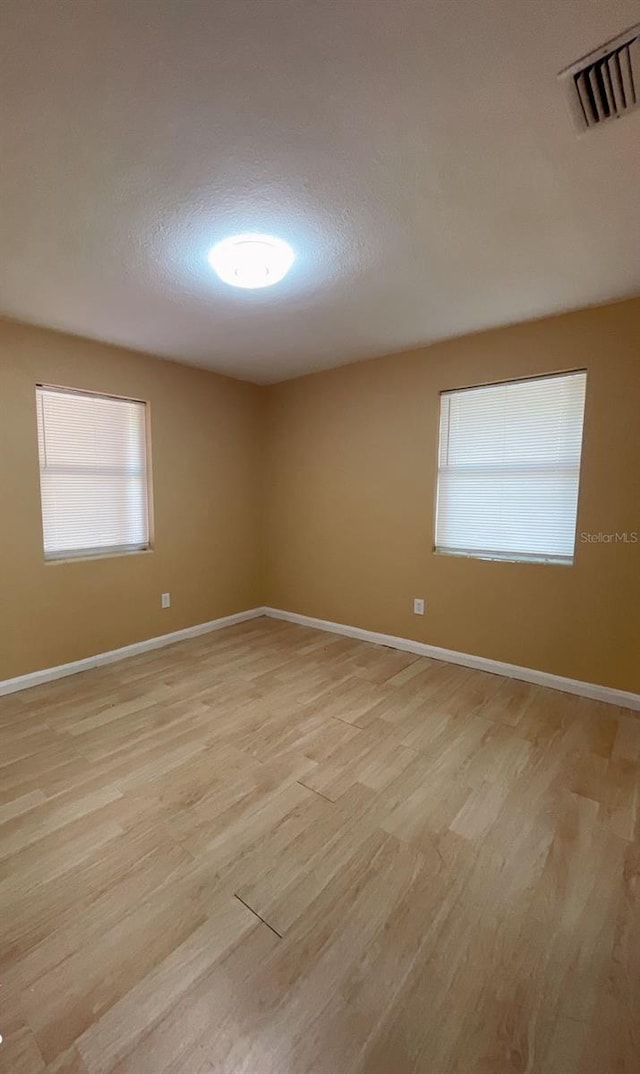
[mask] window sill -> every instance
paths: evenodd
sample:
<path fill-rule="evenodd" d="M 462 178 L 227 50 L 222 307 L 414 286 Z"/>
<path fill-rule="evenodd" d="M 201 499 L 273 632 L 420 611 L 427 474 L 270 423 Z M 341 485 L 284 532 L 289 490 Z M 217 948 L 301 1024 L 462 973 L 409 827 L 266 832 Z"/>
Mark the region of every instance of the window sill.
<path fill-rule="evenodd" d="M 73 563 L 82 563 L 100 561 L 108 559 L 121 558 L 137 556 L 145 556 L 153 553 L 154 549 L 151 547 L 143 549 L 136 549 L 124 551 L 98 552 L 91 554 L 44 559 L 45 566 L 50 566 L 67 565 Z"/>
<path fill-rule="evenodd" d="M 499 555 L 487 553 L 460 552 L 434 548 L 431 552 L 435 555 L 453 559 L 471 559 L 480 561 L 523 565 L 567 567 L 575 567 L 575 559 L 566 559 L 547 557 L 504 555 Z"/>

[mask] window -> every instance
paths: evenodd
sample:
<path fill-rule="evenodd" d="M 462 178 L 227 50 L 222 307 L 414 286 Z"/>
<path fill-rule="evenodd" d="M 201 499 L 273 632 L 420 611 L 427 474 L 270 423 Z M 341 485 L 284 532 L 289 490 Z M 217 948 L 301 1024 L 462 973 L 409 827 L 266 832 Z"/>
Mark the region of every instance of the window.
<path fill-rule="evenodd" d="M 586 373 L 581 371 L 442 393 L 436 521 L 436 551 L 478 557 L 572 563 L 574 554 L 586 378 Z"/>
<path fill-rule="evenodd" d="M 140 550 L 149 546 L 146 440 L 146 405 L 142 402 L 38 385 L 36 392 L 41 495 L 45 560 Z"/>

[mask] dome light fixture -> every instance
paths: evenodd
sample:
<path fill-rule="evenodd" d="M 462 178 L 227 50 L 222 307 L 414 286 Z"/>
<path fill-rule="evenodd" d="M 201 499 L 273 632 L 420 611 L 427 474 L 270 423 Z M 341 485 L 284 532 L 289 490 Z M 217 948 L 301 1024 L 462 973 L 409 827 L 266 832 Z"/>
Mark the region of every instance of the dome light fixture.
<path fill-rule="evenodd" d="M 246 289 L 257 289 L 271 286 L 281 281 L 290 269 L 295 257 L 293 250 L 285 241 L 270 235 L 249 233 L 233 236 L 219 242 L 209 251 L 208 258 L 210 264 L 221 280 L 231 286 Z"/>

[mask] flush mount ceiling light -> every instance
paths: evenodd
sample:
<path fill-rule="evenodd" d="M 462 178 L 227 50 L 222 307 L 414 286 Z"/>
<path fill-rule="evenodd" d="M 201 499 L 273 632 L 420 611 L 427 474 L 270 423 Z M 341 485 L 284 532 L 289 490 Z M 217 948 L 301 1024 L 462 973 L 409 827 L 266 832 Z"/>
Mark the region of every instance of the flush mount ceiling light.
<path fill-rule="evenodd" d="M 289 270 L 294 260 L 294 252 L 286 242 L 273 236 L 260 234 L 242 234 L 222 240 L 211 249 L 208 256 L 210 264 L 222 281 L 232 286 L 247 289 L 257 289 L 271 286 L 281 281 Z"/>

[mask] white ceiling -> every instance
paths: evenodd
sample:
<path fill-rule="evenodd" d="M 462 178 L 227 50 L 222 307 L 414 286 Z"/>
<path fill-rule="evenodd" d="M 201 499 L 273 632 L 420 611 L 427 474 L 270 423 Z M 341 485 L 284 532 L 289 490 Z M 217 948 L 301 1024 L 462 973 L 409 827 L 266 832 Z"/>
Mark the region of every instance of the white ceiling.
<path fill-rule="evenodd" d="M 3 0 L 0 9 L 0 311 L 12 317 L 169 356 L 263 383 L 428 341 L 640 292 L 640 110 L 578 139 L 556 73 L 640 19 L 640 0 L 225 0 Z M 298 258 L 289 278 L 271 291 L 235 292 L 218 281 L 205 260 L 209 246 L 230 233 L 250 230 L 273 231 L 293 244 Z"/>

